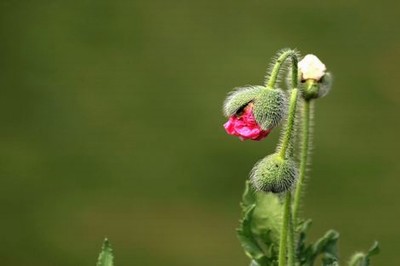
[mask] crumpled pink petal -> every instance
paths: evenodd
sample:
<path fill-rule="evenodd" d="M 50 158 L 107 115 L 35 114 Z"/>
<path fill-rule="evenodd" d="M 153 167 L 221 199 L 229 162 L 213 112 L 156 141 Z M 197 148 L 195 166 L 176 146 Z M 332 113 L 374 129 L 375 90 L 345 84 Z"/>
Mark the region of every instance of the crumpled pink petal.
<path fill-rule="evenodd" d="M 230 117 L 228 121 L 223 125 L 227 133 L 231 135 L 238 136 L 241 140 L 245 140 L 249 139 L 254 140 L 261 140 L 266 137 L 267 137 L 271 130 L 262 130 L 255 120 L 254 116 L 252 112 L 252 104 L 249 104 L 244 110 L 244 112 L 240 115 L 234 115 Z"/>

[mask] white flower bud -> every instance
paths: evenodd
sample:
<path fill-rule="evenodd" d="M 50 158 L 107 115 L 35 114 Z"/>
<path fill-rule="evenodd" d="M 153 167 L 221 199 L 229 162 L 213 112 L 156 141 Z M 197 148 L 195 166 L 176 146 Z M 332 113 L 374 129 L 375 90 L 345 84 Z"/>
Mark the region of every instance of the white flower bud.
<path fill-rule="evenodd" d="M 318 81 L 324 76 L 326 71 L 326 67 L 315 55 L 309 54 L 308 54 L 298 63 L 298 67 L 300 72 L 300 76 L 302 80 L 306 80 L 311 79 Z"/>

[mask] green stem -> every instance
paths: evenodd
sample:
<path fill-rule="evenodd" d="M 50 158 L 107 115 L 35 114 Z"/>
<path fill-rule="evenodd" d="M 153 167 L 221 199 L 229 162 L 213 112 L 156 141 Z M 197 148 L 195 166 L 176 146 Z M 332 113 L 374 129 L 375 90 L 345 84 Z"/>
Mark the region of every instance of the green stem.
<path fill-rule="evenodd" d="M 294 224 L 293 220 L 292 211 L 290 213 L 289 227 L 288 240 L 288 265 L 291 266 L 295 266 L 295 235 Z M 287 192 L 290 193 L 292 192 Z"/>
<path fill-rule="evenodd" d="M 279 254 L 279 266 L 286 266 L 286 253 L 288 253 L 289 261 L 290 266 L 294 265 L 295 260 L 294 243 L 294 231 L 292 217 L 292 212 L 291 191 L 286 192 L 286 198 L 284 212 L 284 218 L 281 231 L 280 247 Z M 280 148 L 280 157 L 285 159 L 290 156 L 291 156 L 291 152 L 287 152 L 288 148 L 292 145 L 293 132 L 294 128 L 298 93 L 298 88 L 293 88 L 290 99 L 289 115 L 287 121 L 284 135 L 282 145 Z M 288 230 L 289 232 L 289 238 L 288 235 Z"/>
<path fill-rule="evenodd" d="M 311 116 L 311 104 L 312 104 L 311 100 L 305 100 L 303 108 L 303 122 L 301 146 L 300 159 L 300 168 L 299 179 L 298 179 L 294 197 L 293 214 L 293 221 L 296 226 L 297 222 L 300 202 L 306 174 L 306 170 L 309 158 L 310 135 L 310 131 L 311 123 L 310 124 Z"/>
<path fill-rule="evenodd" d="M 283 221 L 280 240 L 279 255 L 279 266 L 287 266 L 286 261 L 287 261 L 286 252 L 287 254 L 288 234 L 288 230 L 290 221 L 291 207 L 291 193 L 287 191 L 286 195 L 285 206 L 284 208 Z"/>
<path fill-rule="evenodd" d="M 296 84 L 297 82 L 297 56 L 295 51 L 290 49 L 287 50 L 283 51 L 279 56 L 275 62 L 274 66 L 272 70 L 268 80 L 266 80 L 265 86 L 270 88 L 274 88 L 277 80 L 280 69 L 282 65 L 290 55 L 292 61 L 292 65 L 293 73 L 295 68 L 296 75 L 291 76 L 296 79 Z M 293 87 L 297 87 L 297 84 L 296 86 Z"/>
<path fill-rule="evenodd" d="M 297 88 L 298 82 L 297 56 L 294 50 L 289 50 L 282 53 L 277 60 L 271 74 L 268 86 L 272 88 L 274 87 L 278 74 L 280 68 L 283 63 L 290 55 L 292 60 L 292 87 L 290 99 L 289 111 L 283 139 L 279 154 L 281 158 L 286 159 L 292 155 L 293 147 L 292 141 L 295 122 L 296 111 L 299 91 Z M 288 261 L 290 266 L 294 266 L 295 264 L 294 232 L 292 216 L 292 196 L 290 190 L 286 194 L 286 198 L 284 210 L 279 252 L 279 266 L 287 266 L 286 262 L 288 253 Z"/>
<path fill-rule="evenodd" d="M 294 128 L 296 111 L 298 94 L 298 89 L 294 88 L 291 93 L 290 101 L 289 114 L 287 121 L 285 130 L 285 134 L 283 138 L 282 144 L 280 148 L 280 153 L 279 153 L 281 158 L 286 158 L 288 154 L 287 155 L 287 150 L 290 145 L 292 145 L 292 143 L 291 142 Z"/>

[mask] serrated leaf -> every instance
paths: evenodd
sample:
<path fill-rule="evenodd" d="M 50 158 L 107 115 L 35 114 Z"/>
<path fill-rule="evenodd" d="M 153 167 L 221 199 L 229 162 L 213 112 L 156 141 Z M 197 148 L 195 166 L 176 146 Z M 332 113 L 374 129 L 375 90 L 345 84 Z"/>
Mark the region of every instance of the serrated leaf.
<path fill-rule="evenodd" d="M 242 196 L 242 200 L 241 205 L 243 212 L 246 212 L 247 209 L 253 205 L 256 204 L 256 192 L 252 188 L 250 182 L 251 181 L 246 181 L 245 185 L 245 189 L 243 194 Z"/>
<path fill-rule="evenodd" d="M 112 249 L 110 243 L 107 238 L 106 238 L 103 243 L 101 252 L 100 252 L 96 266 L 113 266 L 113 258 Z"/>
<path fill-rule="evenodd" d="M 353 255 L 351 259 L 350 258 L 349 266 L 369 266 L 370 264 L 370 257 L 375 255 L 379 254 L 380 251 L 379 244 L 376 240 L 374 243 L 368 251 L 367 254 L 365 254 L 361 252 L 359 252 Z"/>
<path fill-rule="evenodd" d="M 330 255 L 332 254 L 325 254 L 323 258 L 322 259 L 322 265 L 325 266 L 337 266 L 339 265 L 337 259 L 337 257 L 335 256 Z"/>
<path fill-rule="evenodd" d="M 252 230 L 253 234 L 261 238 L 265 236 L 269 236 L 269 239 L 265 239 L 266 244 L 275 243 L 277 247 L 279 245 L 280 233 L 282 225 L 283 206 L 279 198 L 275 194 L 271 193 L 260 192 L 256 192 L 256 207 L 254 211 L 252 222 Z"/>
<path fill-rule="evenodd" d="M 256 261 L 252 260 L 250 264 L 250 266 L 262 266 L 260 265 L 256 262 Z"/>
<path fill-rule="evenodd" d="M 300 263 L 300 265 L 304 265 L 306 263 L 308 255 L 307 255 L 310 251 L 311 247 L 307 247 L 306 241 L 307 237 L 307 233 L 312 224 L 312 219 L 307 219 L 309 220 L 302 221 L 299 223 L 298 228 L 299 236 L 296 249 L 296 255 Z"/>
<path fill-rule="evenodd" d="M 237 234 L 242 246 L 244 249 L 247 256 L 251 258 L 260 266 L 270 266 L 277 265 L 279 243 L 280 229 L 282 217 L 282 205 L 278 197 L 271 193 L 258 192 L 254 190 L 250 183 L 247 181 L 243 195 L 241 205 L 243 213 L 243 217 L 240 222 L 240 226 L 237 230 Z"/>
<path fill-rule="evenodd" d="M 335 258 L 337 261 L 338 253 L 337 242 L 339 238 L 339 233 L 333 230 L 329 230 L 327 233 L 314 244 L 312 249 L 313 251 L 314 260 L 320 254 L 321 254 L 325 257 L 331 259 Z"/>
<path fill-rule="evenodd" d="M 376 240 L 369 250 L 367 254 L 367 257 L 370 258 L 372 256 L 376 255 L 380 253 L 380 249 L 379 244 Z"/>
<path fill-rule="evenodd" d="M 356 253 L 351 257 L 351 258 L 349 262 L 349 266 L 358 266 L 363 265 L 363 261 L 365 261 L 365 259 L 366 255 L 364 253 L 360 252 Z"/>
<path fill-rule="evenodd" d="M 258 261 L 264 257 L 264 255 L 253 236 L 251 230 L 251 223 L 252 215 L 254 211 L 255 207 L 255 205 L 251 205 L 244 215 L 243 219 L 241 221 L 240 226 L 237 230 L 237 234 L 243 248 L 246 254 L 247 255 L 251 258 Z"/>
<path fill-rule="evenodd" d="M 313 248 L 316 254 L 317 253 L 326 252 L 330 254 L 336 255 L 337 253 L 337 241 L 339 237 L 339 233 L 333 230 L 330 230 L 314 244 Z"/>
<path fill-rule="evenodd" d="M 304 241 L 305 239 L 305 233 L 309 226 L 311 221 L 303 225 L 303 244 L 299 250 L 297 255 L 299 259 L 301 265 L 305 266 L 309 266 L 314 265 L 315 259 L 320 255 L 322 255 L 322 265 L 327 266 L 332 266 L 337 264 L 338 257 L 337 252 L 338 254 L 337 247 L 337 243 L 339 235 L 336 231 L 330 230 L 314 244 L 306 246 Z"/>

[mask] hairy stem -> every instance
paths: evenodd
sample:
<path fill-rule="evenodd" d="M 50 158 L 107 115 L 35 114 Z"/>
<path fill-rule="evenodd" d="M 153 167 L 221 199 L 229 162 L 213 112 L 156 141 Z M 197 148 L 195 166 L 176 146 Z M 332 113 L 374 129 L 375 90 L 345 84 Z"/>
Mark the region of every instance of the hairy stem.
<path fill-rule="evenodd" d="M 295 243 L 294 221 L 293 220 L 292 212 L 290 212 L 289 226 L 288 239 L 288 265 L 291 266 L 295 266 Z M 291 195 L 291 192 L 287 192 L 290 193 Z"/>
<path fill-rule="evenodd" d="M 296 74 L 292 76 L 294 81 L 294 77 L 296 80 L 296 84 L 297 82 L 297 55 L 295 51 L 296 50 L 287 49 L 281 53 L 275 62 L 275 63 L 270 75 L 269 80 L 266 80 L 265 86 L 270 88 L 274 88 L 276 82 L 278 77 L 278 75 L 283 63 L 285 62 L 288 57 L 291 57 L 292 61 L 292 65 L 293 73 L 295 69 Z M 298 86 L 293 86 L 296 87 Z"/>
<path fill-rule="evenodd" d="M 311 122 L 310 124 L 311 116 L 311 104 L 312 104 L 311 100 L 305 100 L 302 112 L 303 121 L 302 136 L 301 144 L 300 159 L 300 170 L 299 177 L 296 188 L 294 197 L 293 210 L 293 219 L 294 225 L 297 225 L 297 222 L 300 202 L 304 185 L 305 178 L 306 174 L 306 170 L 309 158 L 310 140 L 310 136 Z"/>
<path fill-rule="evenodd" d="M 279 256 L 279 266 L 287 266 L 286 262 L 287 260 L 287 255 L 286 257 L 287 252 L 288 236 L 288 231 L 290 223 L 291 209 L 291 193 L 287 191 L 286 195 L 284 211 L 283 217 L 283 221 L 280 239 Z"/>
<path fill-rule="evenodd" d="M 296 111 L 298 94 L 298 89 L 294 88 L 291 93 L 289 111 L 289 113 L 286 125 L 285 132 L 280 150 L 280 157 L 285 158 L 287 158 L 289 154 L 288 155 L 287 150 L 292 143 L 292 139 L 294 128 Z"/>
<path fill-rule="evenodd" d="M 298 95 L 299 90 L 297 89 L 298 81 L 298 69 L 297 64 L 298 62 L 296 53 L 292 50 L 288 50 L 281 54 L 281 55 L 277 60 L 268 83 L 268 86 L 272 88 L 275 84 L 279 70 L 283 62 L 290 56 L 292 60 L 292 87 L 290 99 L 289 112 L 285 128 L 285 131 L 281 147 L 279 153 L 280 157 L 286 159 L 290 156 L 292 156 L 293 148 L 292 140 L 293 138 Z M 291 191 L 286 192 L 286 198 L 284 210 L 279 252 L 279 266 L 287 266 L 286 262 L 288 256 L 289 266 L 295 266 L 294 232 L 292 216 L 292 198 Z"/>

